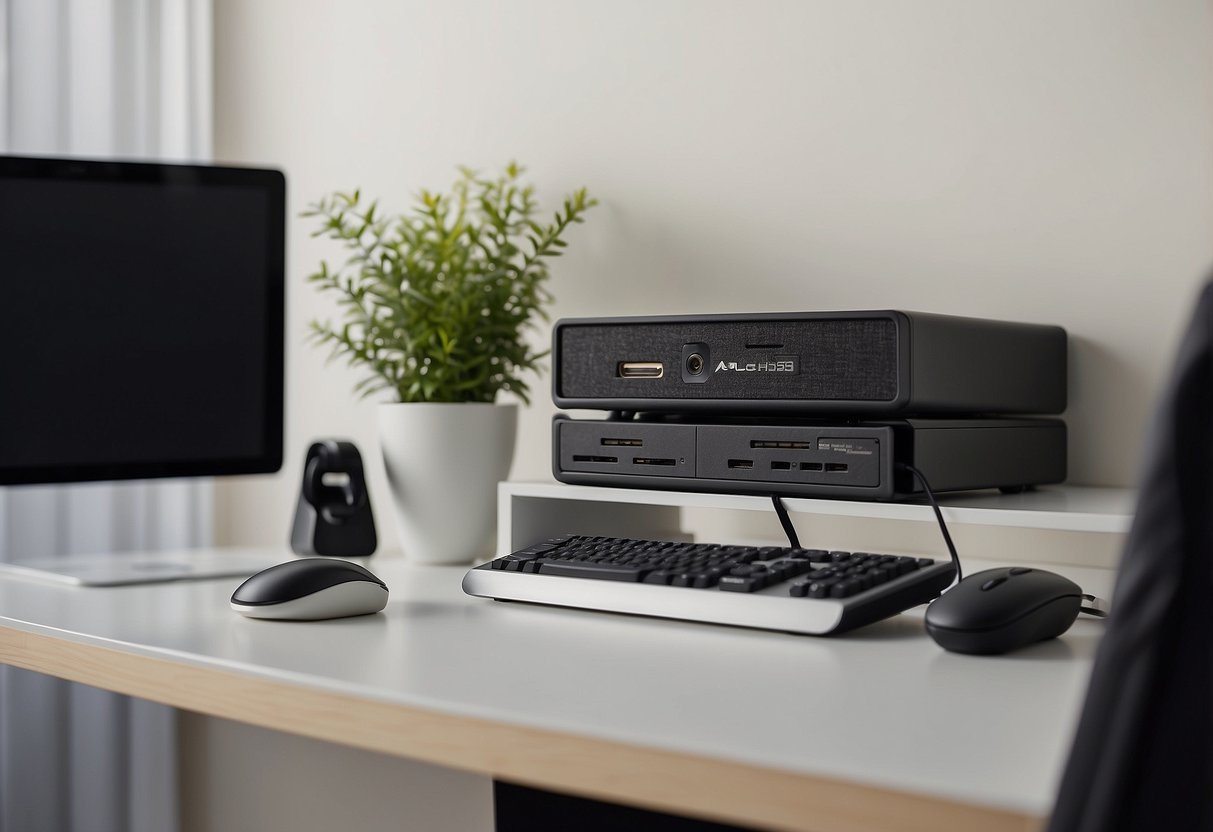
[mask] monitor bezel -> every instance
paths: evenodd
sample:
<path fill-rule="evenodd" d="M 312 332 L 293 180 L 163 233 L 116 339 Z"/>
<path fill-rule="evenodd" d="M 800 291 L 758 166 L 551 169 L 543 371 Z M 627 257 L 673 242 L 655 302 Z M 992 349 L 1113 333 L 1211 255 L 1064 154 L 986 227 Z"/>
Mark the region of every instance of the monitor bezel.
<path fill-rule="evenodd" d="M 7 179 L 42 179 L 64 181 L 134 182 L 180 185 L 243 187 L 261 190 L 268 196 L 269 208 L 266 227 L 266 267 L 264 276 L 267 316 L 264 345 L 266 389 L 266 405 L 262 419 L 263 454 L 253 457 L 162 460 L 153 462 L 31 466 L 10 466 L 0 457 L 0 485 L 21 485 L 120 480 L 201 477 L 274 473 L 282 468 L 283 456 L 285 381 L 285 176 L 277 169 L 129 161 L 21 156 L 0 156 L 0 185 Z"/>

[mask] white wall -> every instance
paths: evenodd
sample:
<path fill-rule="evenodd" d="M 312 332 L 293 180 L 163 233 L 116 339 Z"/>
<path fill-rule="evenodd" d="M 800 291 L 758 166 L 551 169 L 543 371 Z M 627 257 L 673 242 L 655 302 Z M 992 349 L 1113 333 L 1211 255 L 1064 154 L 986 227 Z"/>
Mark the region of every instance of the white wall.
<path fill-rule="evenodd" d="M 555 271 L 556 316 L 894 307 L 1062 324 L 1071 334 L 1071 481 L 1126 485 L 1133 477 L 1139 439 L 1193 291 L 1213 256 L 1213 16 L 1206 0 L 1106 0 L 787 2 L 470 2 L 216 0 L 216 155 L 227 161 L 279 165 L 289 179 L 288 463 L 281 475 L 222 484 L 220 538 L 241 543 L 283 541 L 307 442 L 318 435 L 352 435 L 374 457 L 374 405 L 349 393 L 360 373 L 332 364 L 304 340 L 306 320 L 332 313 L 331 302 L 302 280 L 321 258 L 341 255 L 294 215 L 326 191 L 357 186 L 401 209 L 418 188 L 444 188 L 460 163 L 489 170 L 514 157 L 528 164 L 547 205 L 583 183 L 602 200 Z M 515 479 L 549 476 L 547 377 L 521 423 Z M 379 498 L 380 526 L 390 546 L 395 532 Z"/>

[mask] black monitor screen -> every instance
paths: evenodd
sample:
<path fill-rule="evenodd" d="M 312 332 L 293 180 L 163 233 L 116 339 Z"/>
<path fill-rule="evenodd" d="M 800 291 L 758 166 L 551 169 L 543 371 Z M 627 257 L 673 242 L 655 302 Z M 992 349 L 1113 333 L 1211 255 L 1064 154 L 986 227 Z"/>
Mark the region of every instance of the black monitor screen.
<path fill-rule="evenodd" d="M 0 484 L 268 472 L 280 468 L 282 453 L 284 248 L 284 179 L 277 171 L 193 166 L 0 157 Z"/>

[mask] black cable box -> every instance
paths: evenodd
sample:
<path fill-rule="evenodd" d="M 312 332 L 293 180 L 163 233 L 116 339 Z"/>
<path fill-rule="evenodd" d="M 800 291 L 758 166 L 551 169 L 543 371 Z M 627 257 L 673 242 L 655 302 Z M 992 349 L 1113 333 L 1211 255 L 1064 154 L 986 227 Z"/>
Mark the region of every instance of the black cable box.
<path fill-rule="evenodd" d="M 1012 490 L 1064 481 L 1066 474 L 1066 425 L 1059 419 L 906 419 L 836 423 L 771 421 L 759 418 L 706 421 L 687 416 L 647 416 L 641 419 L 573 419 L 559 413 L 553 420 L 553 471 L 556 479 L 565 483 L 642 488 L 889 501 L 912 497 L 922 492 L 916 480 L 897 464 L 901 462 L 919 468 L 936 492 L 991 488 Z"/>
<path fill-rule="evenodd" d="M 768 313 L 764 314 L 562 319 L 555 324 L 553 334 L 553 398 L 557 407 L 631 411 L 754 413 L 863 417 L 1016 414 L 1059 414 L 1065 409 L 1067 393 L 1067 335 L 1061 327 L 898 311 Z"/>

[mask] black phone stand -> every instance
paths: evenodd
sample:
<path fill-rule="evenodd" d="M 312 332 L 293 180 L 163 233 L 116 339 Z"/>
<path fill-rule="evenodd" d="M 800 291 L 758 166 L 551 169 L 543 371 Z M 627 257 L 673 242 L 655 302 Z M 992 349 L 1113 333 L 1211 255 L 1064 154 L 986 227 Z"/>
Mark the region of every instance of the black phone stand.
<path fill-rule="evenodd" d="M 313 442 L 307 453 L 302 484 L 291 533 L 291 549 L 302 556 L 358 557 L 372 555 L 377 547 L 377 538 L 361 455 L 353 442 L 326 439 Z"/>

